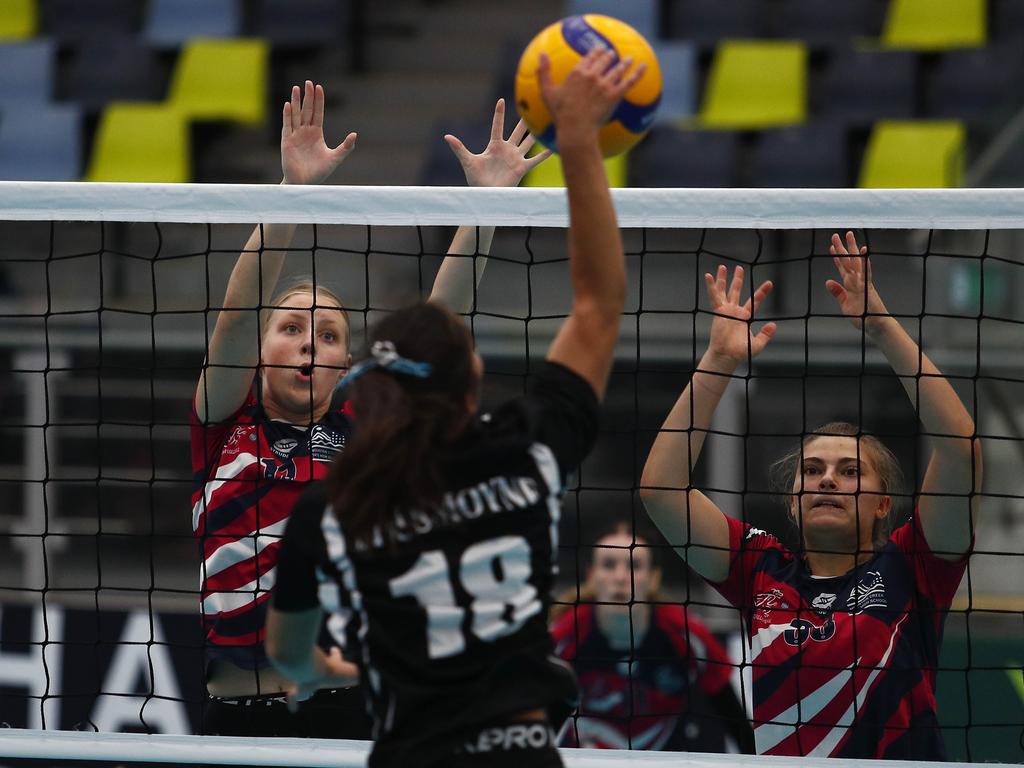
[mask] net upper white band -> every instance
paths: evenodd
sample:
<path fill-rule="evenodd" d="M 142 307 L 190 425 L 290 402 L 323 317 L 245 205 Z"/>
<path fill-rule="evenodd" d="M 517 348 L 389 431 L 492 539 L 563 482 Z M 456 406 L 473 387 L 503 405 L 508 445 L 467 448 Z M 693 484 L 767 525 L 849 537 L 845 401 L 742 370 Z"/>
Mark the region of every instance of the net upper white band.
<path fill-rule="evenodd" d="M 568 221 L 565 189 L 515 188 L 311 186 L 215 184 L 151 184 L 64 182 L 0 182 L 0 220 L 91 221 L 210 223 L 270 223 L 445 226 L 466 225 L 565 227 Z M 1024 229 L 1024 189 L 687 189 L 615 189 L 613 195 L 621 227 L 773 229 L 845 228 L 936 229 Z"/>

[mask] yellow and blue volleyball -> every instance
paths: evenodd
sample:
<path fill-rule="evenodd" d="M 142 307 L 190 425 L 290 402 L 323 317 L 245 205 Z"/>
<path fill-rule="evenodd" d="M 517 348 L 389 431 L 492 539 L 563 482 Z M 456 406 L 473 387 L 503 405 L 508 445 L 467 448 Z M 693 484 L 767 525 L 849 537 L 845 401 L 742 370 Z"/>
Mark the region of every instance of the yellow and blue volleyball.
<path fill-rule="evenodd" d="M 645 63 L 648 67 L 640 80 L 628 91 L 600 133 L 599 138 L 603 156 L 609 157 L 622 153 L 639 141 L 652 126 L 662 91 L 662 75 L 654 52 L 647 40 L 631 26 L 615 18 L 596 13 L 568 17 L 545 28 L 528 45 L 519 62 L 515 82 L 515 97 L 518 110 L 530 131 L 544 147 L 557 151 L 557 140 L 554 123 L 542 99 L 536 73 L 541 54 L 546 53 L 550 61 L 552 82 L 557 84 L 563 81 L 579 60 L 595 47 L 607 48 L 615 52 L 615 64 L 622 58 L 632 56 L 635 64 Z"/>

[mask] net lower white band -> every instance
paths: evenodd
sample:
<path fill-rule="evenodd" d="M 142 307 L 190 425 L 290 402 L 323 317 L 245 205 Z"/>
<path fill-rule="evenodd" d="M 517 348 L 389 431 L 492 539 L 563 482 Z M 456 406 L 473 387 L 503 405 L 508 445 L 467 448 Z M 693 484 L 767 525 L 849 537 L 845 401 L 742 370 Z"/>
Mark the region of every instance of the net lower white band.
<path fill-rule="evenodd" d="M 0 182 L 0 220 L 93 221 L 210 223 L 272 223 L 449 226 L 467 224 L 503 226 L 566 227 L 567 221 L 566 195 L 564 189 L 510 188 L 311 186 L 212 184 L 171 184 Z M 621 227 L 775 229 L 835 228 L 950 229 L 1024 229 L 1024 189 L 916 189 L 892 190 L 834 189 L 616 189 L 613 195 Z"/>
<path fill-rule="evenodd" d="M 154 735 L 2 729 L 0 733 L 0 757 L 17 758 L 193 764 L 283 766 L 305 766 L 309 768 L 363 768 L 369 749 L 369 742 L 317 739 L 216 737 L 208 736 Z M 721 754 L 625 751 L 620 750 L 564 749 L 560 751 L 567 768 L 623 768 L 668 765 L 681 768 L 836 768 L 836 761 L 828 758 L 794 758 Z M 842 765 L 857 768 L 922 768 L 929 764 L 912 761 L 878 760 L 843 760 Z M 943 763 L 950 768 L 968 768 L 969 763 Z"/>

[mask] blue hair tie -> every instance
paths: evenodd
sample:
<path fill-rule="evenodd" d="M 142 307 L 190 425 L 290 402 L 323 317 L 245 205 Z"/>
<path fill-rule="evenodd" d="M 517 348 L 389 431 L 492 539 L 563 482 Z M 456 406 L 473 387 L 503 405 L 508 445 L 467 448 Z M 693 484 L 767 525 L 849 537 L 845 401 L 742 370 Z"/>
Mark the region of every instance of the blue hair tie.
<path fill-rule="evenodd" d="M 370 349 L 371 356 L 350 368 L 348 374 L 341 379 L 335 388 L 339 389 L 347 386 L 369 371 L 378 368 L 392 372 L 424 379 L 431 375 L 432 367 L 429 363 L 410 360 L 399 355 L 392 341 L 375 341 Z"/>

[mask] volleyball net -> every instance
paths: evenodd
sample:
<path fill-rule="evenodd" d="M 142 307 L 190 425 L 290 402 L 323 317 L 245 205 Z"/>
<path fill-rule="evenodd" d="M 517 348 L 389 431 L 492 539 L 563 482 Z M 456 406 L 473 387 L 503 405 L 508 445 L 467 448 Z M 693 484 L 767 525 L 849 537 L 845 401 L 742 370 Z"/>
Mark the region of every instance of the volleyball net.
<path fill-rule="evenodd" d="M 368 323 L 428 293 L 456 225 L 500 227 L 466 319 L 486 363 L 485 407 L 518 394 L 544 354 L 571 302 L 565 247 L 566 207 L 563 190 L 4 183 L 0 183 L 0 498 L 0 723 L 0 755 L 131 761 L 163 742 L 100 737 L 117 733 L 197 734 L 206 697 L 198 583 L 201 561 L 190 523 L 189 409 L 227 277 L 254 223 L 299 223 L 284 275 L 305 275 L 337 292 L 348 309 L 356 348 Z M 728 514 L 782 535 L 789 529 L 767 473 L 771 462 L 824 422 L 847 420 L 880 437 L 899 457 L 907 478 L 898 514 L 908 515 L 924 469 L 928 435 L 884 358 L 841 314 L 823 285 L 834 269 L 827 245 L 832 232 L 854 229 L 871 251 L 875 282 L 889 309 L 952 383 L 970 412 L 984 446 L 986 471 L 973 555 L 946 626 L 938 678 L 938 714 L 951 759 L 1024 762 L 1024 482 L 1019 468 L 1024 457 L 1024 304 L 1024 190 L 616 190 L 614 196 L 627 251 L 629 292 L 598 445 L 581 469 L 565 502 L 560 534 L 559 607 L 588 600 L 585 582 L 596 535 L 621 518 L 639 531 L 648 523 L 638 496 L 640 473 L 654 437 L 707 345 L 711 317 L 702 276 L 720 264 L 745 266 L 749 286 L 770 279 L 776 286 L 755 322 L 774 320 L 780 327 L 769 349 L 737 374 L 716 415 L 693 485 L 708 491 Z M 688 572 L 663 539 L 652 537 L 665 576 L 656 601 L 687 606 L 728 649 L 735 690 L 750 710 L 750 660 L 738 613 Z M 39 729 L 100 731 L 93 734 L 52 734 L 54 744 L 79 737 L 78 758 L 59 751 L 26 753 L 14 741 Z M 221 740 L 194 736 L 204 763 L 231 762 L 214 748 Z M 266 764 L 312 764 L 310 751 L 293 757 L 268 757 Z M 583 750 L 566 752 L 572 765 L 605 758 Z M 619 753 L 620 762 L 666 758 Z M 578 731 L 587 714 L 581 711 L 568 726 Z"/>

